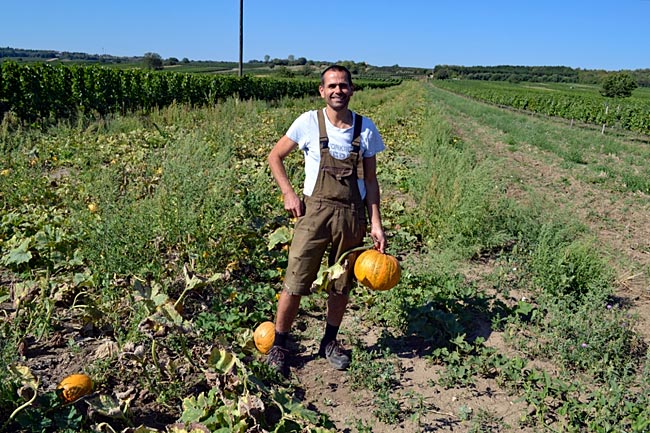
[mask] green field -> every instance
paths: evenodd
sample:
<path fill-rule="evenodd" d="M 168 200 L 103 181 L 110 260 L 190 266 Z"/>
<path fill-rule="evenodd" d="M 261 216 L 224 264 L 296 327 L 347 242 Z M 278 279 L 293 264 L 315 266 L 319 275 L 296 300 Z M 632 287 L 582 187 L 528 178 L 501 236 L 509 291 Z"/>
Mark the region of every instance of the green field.
<path fill-rule="evenodd" d="M 520 83 L 448 80 L 435 80 L 436 86 L 482 101 L 506 107 L 523 110 L 548 116 L 560 117 L 579 122 L 611 129 L 630 131 L 650 136 L 650 101 L 648 90 L 643 88 L 635 90 L 630 98 L 607 98 L 600 95 L 600 88 L 592 85 L 578 84 L 568 84 Z"/>
<path fill-rule="evenodd" d="M 266 101 L 229 98 L 204 108 L 177 104 L 122 115 L 82 116 L 38 128 L 28 127 L 7 115 L 0 126 L 0 365 L 0 427 L 0 431 L 126 431 L 130 432 L 251 431 L 299 432 L 490 431 L 642 432 L 650 430 L 650 329 L 647 323 L 648 231 L 648 145 L 636 135 L 608 134 L 542 116 L 535 117 L 470 100 L 420 80 L 385 88 L 355 92 L 352 109 L 375 120 L 388 149 L 377 158 L 389 252 L 400 260 L 404 272 L 397 288 L 382 293 L 355 286 L 342 337 L 354 356 L 348 372 L 329 372 L 322 360 L 309 358 L 320 336 L 325 298 L 323 292 L 303 301 L 291 346 L 305 355 L 293 364 L 290 381 L 274 376 L 252 344 L 252 332 L 261 321 L 272 320 L 287 258 L 286 248 L 292 225 L 266 163 L 266 155 L 299 113 L 322 105 L 312 97 Z M 62 404 L 54 389 L 63 376 L 85 371 L 94 381 L 94 392 L 73 404 Z M 301 183 L 301 155 L 290 156 L 287 169 L 296 186 Z M 544 85 L 549 94 L 560 87 Z"/>

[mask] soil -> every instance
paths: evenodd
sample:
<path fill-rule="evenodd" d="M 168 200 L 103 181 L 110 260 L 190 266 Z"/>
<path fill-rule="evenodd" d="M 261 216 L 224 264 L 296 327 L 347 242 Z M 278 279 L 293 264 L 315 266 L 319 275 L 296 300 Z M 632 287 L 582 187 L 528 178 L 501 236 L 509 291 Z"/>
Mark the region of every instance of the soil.
<path fill-rule="evenodd" d="M 376 394 L 366 389 L 356 389 L 345 372 L 337 371 L 325 360 L 317 357 L 318 341 L 314 340 L 302 341 L 299 348 L 309 355 L 299 356 L 292 366 L 292 378 L 304 394 L 300 396 L 306 406 L 328 415 L 338 431 L 351 433 L 361 431 L 371 431 L 376 433 L 393 432 L 467 431 L 468 425 L 463 419 L 463 409 L 468 414 L 476 414 L 488 409 L 492 420 L 491 432 L 509 426 L 514 427 L 518 432 L 534 431 L 519 427 L 519 419 L 522 413 L 526 413 L 526 406 L 515 396 L 502 391 L 493 380 L 477 379 L 472 387 L 446 389 L 436 384 L 443 367 L 434 365 L 427 359 L 419 341 L 415 339 L 397 342 L 389 347 L 392 353 L 397 353 L 396 362 L 399 383 L 393 391 L 393 396 L 405 410 L 399 417 L 399 421 L 390 423 L 378 421 L 375 412 L 377 408 Z M 379 336 L 371 329 L 362 329 L 350 319 L 345 319 L 342 327 L 348 327 L 361 332 L 363 342 L 369 350 L 376 348 Z M 322 327 L 317 323 L 312 320 L 311 326 Z M 362 430 L 368 426 L 372 430 Z"/>

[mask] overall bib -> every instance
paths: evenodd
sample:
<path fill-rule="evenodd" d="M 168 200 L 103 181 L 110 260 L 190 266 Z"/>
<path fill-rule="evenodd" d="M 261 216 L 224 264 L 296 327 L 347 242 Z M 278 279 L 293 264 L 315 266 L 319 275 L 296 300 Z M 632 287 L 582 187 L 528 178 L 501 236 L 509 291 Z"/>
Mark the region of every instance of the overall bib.
<path fill-rule="evenodd" d="M 318 117 L 320 141 L 320 165 L 317 179 L 312 195 L 304 198 L 305 212 L 295 224 L 293 240 L 291 244 L 284 286 L 288 293 L 296 295 L 306 295 L 311 293 L 312 285 L 318 274 L 323 256 L 331 243 L 331 247 L 328 257 L 328 266 L 332 266 L 346 251 L 362 245 L 366 228 L 366 211 L 358 186 L 357 179 L 363 179 L 363 165 L 360 153 L 360 137 L 362 117 L 355 113 L 352 149 L 348 157 L 342 160 L 332 157 L 329 151 L 329 141 L 326 131 L 323 111 L 318 109 Z M 350 254 L 346 271 L 328 287 L 333 291 L 340 294 L 348 294 L 353 282 L 353 265 L 356 254 Z"/>

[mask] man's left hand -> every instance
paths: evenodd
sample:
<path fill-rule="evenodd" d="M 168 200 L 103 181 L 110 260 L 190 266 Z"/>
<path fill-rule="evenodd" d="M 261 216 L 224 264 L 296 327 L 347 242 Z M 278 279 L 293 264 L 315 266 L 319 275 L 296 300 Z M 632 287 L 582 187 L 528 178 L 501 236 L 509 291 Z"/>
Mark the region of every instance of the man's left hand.
<path fill-rule="evenodd" d="M 372 227 L 371 230 L 370 235 L 373 241 L 375 249 L 384 254 L 387 244 L 385 234 L 381 227 L 377 228 Z"/>

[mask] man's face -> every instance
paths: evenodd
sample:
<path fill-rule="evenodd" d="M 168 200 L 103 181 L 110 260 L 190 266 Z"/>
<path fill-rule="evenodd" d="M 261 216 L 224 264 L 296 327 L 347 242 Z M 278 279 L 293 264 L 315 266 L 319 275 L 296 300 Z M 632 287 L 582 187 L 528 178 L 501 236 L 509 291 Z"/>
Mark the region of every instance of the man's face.
<path fill-rule="evenodd" d="M 353 88 L 347 80 L 346 73 L 342 71 L 333 71 L 335 70 L 326 72 L 324 78 L 324 83 L 319 86 L 320 95 L 324 98 L 328 106 L 335 110 L 346 109 L 353 92 Z"/>

